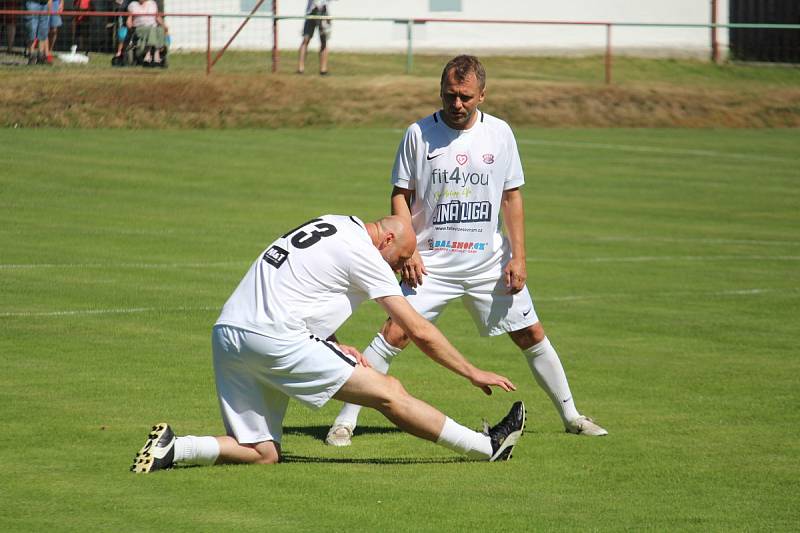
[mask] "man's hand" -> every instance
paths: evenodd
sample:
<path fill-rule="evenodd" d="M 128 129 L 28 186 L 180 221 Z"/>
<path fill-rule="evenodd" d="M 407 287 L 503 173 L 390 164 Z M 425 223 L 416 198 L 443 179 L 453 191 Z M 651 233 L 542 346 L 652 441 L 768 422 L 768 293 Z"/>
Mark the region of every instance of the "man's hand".
<path fill-rule="evenodd" d="M 401 270 L 401 278 L 406 284 L 412 288 L 415 288 L 423 283 L 423 275 L 428 275 L 423 262 L 417 250 L 415 250 L 412 256 L 404 264 Z"/>
<path fill-rule="evenodd" d="M 506 294 L 515 294 L 521 291 L 525 284 L 527 277 L 526 265 L 524 259 L 516 258 L 512 258 L 504 269 L 505 283 L 508 289 Z"/>
<path fill-rule="evenodd" d="M 482 389 L 485 394 L 490 395 L 492 394 L 491 386 L 495 386 L 499 387 L 507 392 L 515 391 L 516 389 L 515 385 L 506 377 L 491 372 L 475 369 L 473 375 L 469 378 L 473 385 Z"/>
<path fill-rule="evenodd" d="M 362 353 L 358 351 L 355 347 L 338 343 L 337 344 L 341 351 L 355 358 L 358 364 L 364 367 L 370 368 L 372 366 Z"/>

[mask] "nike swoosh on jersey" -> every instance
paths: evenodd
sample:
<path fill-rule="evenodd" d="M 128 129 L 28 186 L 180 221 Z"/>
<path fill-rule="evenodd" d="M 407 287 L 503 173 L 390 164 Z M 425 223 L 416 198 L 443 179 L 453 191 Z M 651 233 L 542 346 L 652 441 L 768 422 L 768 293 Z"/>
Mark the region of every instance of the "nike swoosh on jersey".
<path fill-rule="evenodd" d="M 428 161 L 429 161 L 443 155 L 444 152 L 440 152 L 437 154 L 427 154 L 426 157 Z"/>

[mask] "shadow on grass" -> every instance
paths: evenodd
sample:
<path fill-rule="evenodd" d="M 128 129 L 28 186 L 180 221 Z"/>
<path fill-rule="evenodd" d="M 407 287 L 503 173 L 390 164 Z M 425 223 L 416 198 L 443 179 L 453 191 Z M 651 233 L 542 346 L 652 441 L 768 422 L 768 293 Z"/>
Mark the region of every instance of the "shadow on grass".
<path fill-rule="evenodd" d="M 285 426 L 283 430 L 284 435 L 307 436 L 322 441 L 326 438 L 330 426 Z M 354 437 L 372 435 L 382 435 L 398 433 L 404 433 L 399 428 L 393 427 L 369 426 L 358 426 L 354 432 Z M 526 428 L 522 434 L 531 434 L 536 433 L 536 429 Z M 481 431 L 478 427 L 475 431 Z"/>
<path fill-rule="evenodd" d="M 318 440 L 324 441 L 330 428 L 327 426 L 285 426 L 282 432 L 286 435 L 300 435 L 309 436 Z M 393 427 L 367 426 L 358 426 L 355 430 L 354 435 L 355 437 L 363 435 L 376 435 L 398 433 L 403 433 L 400 429 Z"/>
<path fill-rule="evenodd" d="M 282 455 L 282 463 L 327 463 L 350 464 L 403 465 L 436 464 L 458 463 L 469 461 L 462 457 L 430 458 L 397 458 L 385 457 L 363 458 L 339 458 L 297 455 L 284 451 Z M 284 435 L 300 435 L 309 436 L 321 441 L 325 439 L 330 426 L 286 426 L 284 430 Z M 397 433 L 403 433 L 400 429 L 393 427 L 369 426 L 358 426 L 355 431 L 354 436 L 375 435 L 381 435 Z"/>
<path fill-rule="evenodd" d="M 386 457 L 364 458 L 342 458 L 320 457 L 312 457 L 292 454 L 283 452 L 282 457 L 282 463 L 326 463 L 349 464 L 401 465 L 440 464 L 446 464 L 470 462 L 467 458 L 460 457 L 430 458 L 396 458 Z"/>

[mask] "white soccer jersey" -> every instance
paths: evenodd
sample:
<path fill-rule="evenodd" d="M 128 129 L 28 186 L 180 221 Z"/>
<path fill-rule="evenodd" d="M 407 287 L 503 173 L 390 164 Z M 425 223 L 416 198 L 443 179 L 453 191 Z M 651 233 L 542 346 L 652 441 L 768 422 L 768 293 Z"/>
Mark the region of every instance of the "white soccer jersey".
<path fill-rule="evenodd" d="M 418 249 L 429 272 L 440 277 L 461 278 L 483 274 L 498 269 L 508 248 L 502 235 L 500 211 L 503 191 L 524 185 L 524 177 L 515 138 L 507 122 L 480 111 L 474 127 L 467 130 L 453 130 L 445 124 L 438 112 L 409 126 L 398 149 L 392 173 L 392 185 L 416 191 L 411 208 L 413 226 L 416 233 Z"/>
<path fill-rule="evenodd" d="M 224 306 L 216 324 L 233 326 L 277 338 L 308 332 L 324 339 L 333 334 L 363 300 L 402 294 L 393 272 L 372 243 L 362 221 L 353 216 L 323 215 L 296 228 L 276 240 L 258 257 Z"/>

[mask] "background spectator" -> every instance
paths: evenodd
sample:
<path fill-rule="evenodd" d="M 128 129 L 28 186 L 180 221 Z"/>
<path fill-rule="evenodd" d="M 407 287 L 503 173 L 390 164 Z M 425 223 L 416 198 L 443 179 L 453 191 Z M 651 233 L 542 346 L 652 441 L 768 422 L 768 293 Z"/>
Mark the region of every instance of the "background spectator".
<path fill-rule="evenodd" d="M 297 73 L 302 74 L 305 70 L 305 62 L 308 46 L 316 28 L 318 28 L 320 41 L 319 62 L 319 69 L 320 75 L 328 75 L 328 52 L 327 41 L 330 37 L 331 27 L 331 21 L 327 20 L 310 20 L 306 19 L 303 30 L 303 39 L 299 49 Z M 328 5 L 330 0 L 308 0 L 306 11 L 306 15 L 315 16 L 328 16 Z"/>
<path fill-rule="evenodd" d="M 136 43 L 136 57 L 142 57 L 143 66 L 162 66 L 162 53 L 166 46 L 166 35 L 168 30 L 159 12 L 156 0 L 133 0 L 128 6 L 129 15 L 127 23 L 128 29 L 135 31 Z"/>
<path fill-rule="evenodd" d="M 115 55 L 112 59 L 112 66 L 124 66 L 124 61 L 123 54 L 127 39 L 127 34 L 128 30 L 126 22 L 127 17 L 122 14 L 127 14 L 129 5 L 132 0 L 114 0 L 113 11 L 121 15 L 116 17 L 114 23 L 116 42 L 117 42 Z"/>
<path fill-rule="evenodd" d="M 29 45 L 29 64 L 52 64 L 48 43 L 50 14 L 36 14 L 27 16 L 27 21 Z M 26 11 L 52 11 L 52 0 L 40 1 L 28 0 L 25 5 Z"/>
<path fill-rule="evenodd" d="M 0 15 L 0 28 L 5 28 L 6 34 L 7 50 L 8 54 L 13 53 L 13 49 L 16 32 L 16 16 L 9 14 L 7 15 Z M 5 10 L 18 10 L 22 8 L 19 0 L 0 0 L 0 9 Z"/>
<path fill-rule="evenodd" d="M 79 15 L 74 18 L 72 26 L 72 45 L 77 46 L 77 50 L 84 50 L 88 51 L 86 45 L 89 34 L 91 23 L 90 17 L 83 15 Z M 74 0 L 72 10 L 75 11 L 88 12 L 93 10 L 92 0 Z"/>
<path fill-rule="evenodd" d="M 52 13 L 49 19 L 48 46 L 49 52 L 48 61 L 52 62 L 52 53 L 55 49 L 55 44 L 58 32 L 58 28 L 62 26 L 63 22 L 60 14 L 63 12 L 63 0 L 52 0 Z"/>

